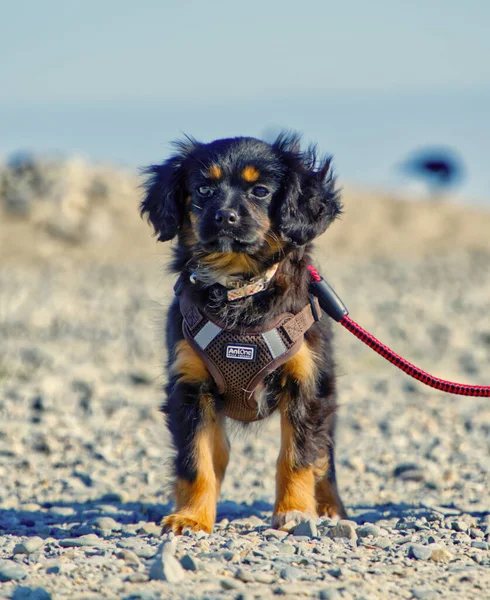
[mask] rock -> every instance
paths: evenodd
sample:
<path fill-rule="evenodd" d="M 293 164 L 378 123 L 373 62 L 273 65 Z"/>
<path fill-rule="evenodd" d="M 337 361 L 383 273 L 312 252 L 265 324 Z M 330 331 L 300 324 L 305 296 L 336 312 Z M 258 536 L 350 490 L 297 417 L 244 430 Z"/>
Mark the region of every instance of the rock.
<path fill-rule="evenodd" d="M 45 589 L 41 588 L 22 587 L 17 588 L 14 592 L 12 596 L 12 600 L 51 600 L 52 596 Z"/>
<path fill-rule="evenodd" d="M 421 468 L 418 464 L 414 463 L 402 463 L 395 467 L 393 474 L 394 478 L 399 478 L 406 481 L 423 481 L 425 476 Z"/>
<path fill-rule="evenodd" d="M 468 531 L 469 527 L 468 523 L 467 523 L 461 519 L 457 519 L 459 520 L 453 521 L 451 523 L 451 529 L 458 532 L 464 532 Z"/>
<path fill-rule="evenodd" d="M 471 543 L 471 547 L 483 550 L 487 550 L 489 549 L 489 545 L 487 542 L 483 541 L 474 541 Z"/>
<path fill-rule="evenodd" d="M 293 533 L 294 536 L 305 536 L 308 538 L 317 537 L 317 526 L 313 520 L 306 520 L 302 521 L 294 528 Z"/>
<path fill-rule="evenodd" d="M 123 560 L 127 563 L 133 565 L 139 565 L 140 563 L 139 559 L 135 552 L 129 549 L 120 549 L 116 554 L 117 558 L 119 558 Z"/>
<path fill-rule="evenodd" d="M 370 537 L 368 536 L 376 537 L 380 535 L 381 531 L 380 527 L 379 527 L 375 525 L 367 524 L 356 529 L 356 533 L 359 538 Z"/>
<path fill-rule="evenodd" d="M 35 552 L 41 548 L 44 544 L 44 540 L 39 537 L 32 537 L 23 542 L 16 545 L 13 550 L 13 554 L 31 554 Z"/>
<path fill-rule="evenodd" d="M 273 573 L 270 571 L 258 571 L 254 573 L 254 578 L 257 583 L 270 584 L 275 581 L 275 577 Z"/>
<path fill-rule="evenodd" d="M 340 520 L 337 525 L 336 525 L 329 530 L 327 535 L 332 539 L 344 538 L 348 539 L 353 542 L 357 541 L 357 536 L 355 526 L 352 522 L 345 520 Z"/>
<path fill-rule="evenodd" d="M 325 589 L 319 591 L 319 599 L 322 600 L 336 600 L 341 597 L 340 596 L 338 591 L 334 588 L 325 588 Z"/>
<path fill-rule="evenodd" d="M 414 588 L 410 590 L 412 594 L 414 599 L 419 600 L 429 600 L 435 596 L 436 592 L 433 590 L 417 588 Z"/>
<path fill-rule="evenodd" d="M 113 531 L 117 531 L 121 530 L 121 524 L 111 517 L 102 517 L 98 517 L 91 522 L 96 527 L 101 530 Z"/>
<path fill-rule="evenodd" d="M 235 577 L 245 583 L 247 583 L 255 581 L 254 575 L 249 571 L 247 571 L 243 569 L 238 569 L 236 573 L 235 572 Z"/>
<path fill-rule="evenodd" d="M 433 550 L 430 546 L 425 546 L 421 544 L 413 544 L 410 545 L 408 554 L 409 558 L 414 558 L 418 560 L 427 560 L 431 557 Z"/>
<path fill-rule="evenodd" d="M 68 547 L 98 546 L 101 542 L 100 538 L 95 534 L 87 534 L 81 536 L 77 538 L 69 538 L 63 539 L 59 541 L 60 546 L 67 548 Z"/>
<path fill-rule="evenodd" d="M 227 578 L 223 578 L 219 581 L 221 586 L 224 590 L 228 590 L 237 589 L 243 587 L 243 582 L 239 581 L 235 579 Z"/>
<path fill-rule="evenodd" d="M 190 554 L 185 554 L 180 560 L 182 566 L 185 570 L 197 572 L 198 570 L 198 561 Z"/>
<path fill-rule="evenodd" d="M 27 572 L 25 568 L 21 565 L 14 562 L 10 560 L 0 560 L 0 582 L 15 581 L 19 581 L 27 577 Z"/>
<path fill-rule="evenodd" d="M 444 548 L 437 548 L 433 550 L 430 557 L 430 560 L 434 562 L 445 563 L 449 562 L 453 557 L 453 555 L 448 551 Z"/>
<path fill-rule="evenodd" d="M 484 536 L 484 532 L 481 530 L 477 528 L 473 527 L 471 527 L 469 531 L 470 536 L 472 539 L 476 539 L 483 538 Z"/>
<path fill-rule="evenodd" d="M 280 575 L 283 579 L 291 581 L 295 581 L 303 578 L 303 574 L 302 570 L 296 567 L 292 566 L 287 566 L 280 570 Z"/>
<path fill-rule="evenodd" d="M 151 580 L 156 580 L 167 581 L 170 583 L 175 583 L 185 579 L 185 572 L 180 562 L 174 557 L 175 545 L 173 542 L 166 542 L 161 545 L 157 555 L 151 567 L 149 576 Z"/>

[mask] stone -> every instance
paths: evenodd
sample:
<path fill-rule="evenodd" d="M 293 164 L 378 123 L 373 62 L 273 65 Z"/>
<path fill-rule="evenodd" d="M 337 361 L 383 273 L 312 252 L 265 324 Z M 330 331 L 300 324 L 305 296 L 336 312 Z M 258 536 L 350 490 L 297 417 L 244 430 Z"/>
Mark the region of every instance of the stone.
<path fill-rule="evenodd" d="M 121 530 L 121 524 L 111 517 L 106 517 L 98 517 L 91 522 L 99 529 L 102 530 L 113 531 L 117 531 Z"/>
<path fill-rule="evenodd" d="M 175 543 L 171 541 L 162 544 L 151 567 L 149 576 L 151 580 L 156 580 L 167 581 L 170 583 L 175 583 L 185 579 L 185 572 L 181 564 L 174 555 L 175 551 Z"/>
<path fill-rule="evenodd" d="M 27 571 L 22 565 L 18 564 L 11 560 L 0 560 L 0 582 L 19 581 L 27 577 Z"/>
<path fill-rule="evenodd" d="M 199 565 L 198 561 L 190 554 L 186 554 L 179 560 L 182 566 L 185 570 L 197 572 L 198 571 Z"/>
<path fill-rule="evenodd" d="M 243 569 L 238 569 L 235 575 L 235 577 L 245 583 L 247 583 L 255 581 L 254 575 L 249 571 L 247 571 Z"/>
<path fill-rule="evenodd" d="M 240 581 L 235 579 L 227 578 L 221 578 L 220 583 L 221 587 L 225 590 L 229 590 L 236 589 L 243 587 L 243 582 Z"/>
<path fill-rule="evenodd" d="M 471 527 L 469 531 L 470 537 L 473 539 L 483 538 L 484 536 L 484 532 L 481 530 L 477 528 L 473 527 Z"/>
<path fill-rule="evenodd" d="M 459 520 L 453 521 L 451 523 L 451 529 L 458 532 L 466 532 L 469 528 L 469 524 L 464 521 L 460 519 Z"/>
<path fill-rule="evenodd" d="M 295 581 L 303 578 L 303 574 L 302 570 L 296 567 L 290 565 L 281 569 L 280 575 L 283 579 L 291 581 Z"/>
<path fill-rule="evenodd" d="M 13 554 L 31 554 L 35 552 L 41 548 L 44 544 L 44 540 L 39 537 L 32 537 L 23 542 L 16 545 L 13 550 Z"/>
<path fill-rule="evenodd" d="M 402 463 L 397 465 L 393 471 L 393 475 L 395 478 L 399 478 L 405 481 L 423 481 L 424 477 L 424 473 L 419 465 L 415 463 Z"/>
<path fill-rule="evenodd" d="M 117 558 L 119 558 L 125 561 L 126 563 L 134 565 L 139 565 L 140 563 L 139 559 L 135 552 L 129 549 L 120 549 L 116 554 Z"/>
<path fill-rule="evenodd" d="M 294 536 L 305 536 L 309 538 L 317 537 L 317 527 L 314 521 L 310 519 L 311 520 L 306 520 L 302 521 L 294 528 L 293 533 Z"/>
<path fill-rule="evenodd" d="M 414 599 L 419 600 L 429 600 L 435 596 L 435 592 L 433 590 L 418 588 L 414 588 L 410 590 Z"/>
<path fill-rule="evenodd" d="M 413 544 L 410 545 L 408 554 L 409 558 L 414 558 L 418 560 L 427 560 L 431 557 L 433 550 L 430 546 L 425 546 L 421 544 Z"/>
<path fill-rule="evenodd" d="M 337 525 L 336 525 L 329 530 L 327 535 L 332 539 L 345 538 L 353 542 L 357 541 L 357 536 L 355 527 L 351 522 L 344 520 L 340 520 Z"/>
<path fill-rule="evenodd" d="M 432 551 L 430 558 L 431 561 L 441 563 L 446 563 L 450 561 L 453 557 L 453 555 L 448 551 L 444 548 L 437 548 L 433 550 Z"/>
<path fill-rule="evenodd" d="M 340 597 L 339 593 L 336 588 L 325 588 L 325 589 L 319 591 L 319 599 L 322 600 L 336 600 Z"/>
<path fill-rule="evenodd" d="M 356 533 L 359 538 L 363 538 L 371 536 L 375 537 L 379 536 L 381 531 L 380 527 L 371 524 L 367 524 L 356 529 Z"/>
<path fill-rule="evenodd" d="M 21 587 L 16 588 L 12 596 L 12 600 L 52 600 L 52 595 L 42 588 L 33 588 L 21 586 Z"/>
<path fill-rule="evenodd" d="M 69 538 L 63 539 L 59 541 L 59 545 L 64 548 L 73 547 L 94 546 L 99 545 L 101 541 L 99 537 L 95 534 L 87 534 L 81 536 L 77 538 Z"/>
<path fill-rule="evenodd" d="M 254 578 L 257 583 L 270 584 L 275 581 L 275 577 L 273 573 L 270 571 L 258 571 L 254 573 Z"/>
<path fill-rule="evenodd" d="M 487 542 L 478 540 L 479 541 L 474 541 L 471 543 L 471 547 L 483 550 L 487 550 L 489 549 L 489 545 Z"/>

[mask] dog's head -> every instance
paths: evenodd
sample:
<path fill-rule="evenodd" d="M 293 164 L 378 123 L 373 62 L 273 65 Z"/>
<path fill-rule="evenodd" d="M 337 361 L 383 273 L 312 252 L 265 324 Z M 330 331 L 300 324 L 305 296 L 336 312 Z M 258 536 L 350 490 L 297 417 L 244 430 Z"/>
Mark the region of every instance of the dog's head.
<path fill-rule="evenodd" d="M 341 210 L 339 194 L 330 170 L 330 157 L 318 161 L 313 147 L 301 152 L 298 136 L 281 134 L 272 145 L 252 138 L 224 139 L 205 144 L 189 139 L 176 144 L 176 154 L 160 165 L 153 165 L 147 169 L 146 195 L 141 204 L 141 213 L 147 215 L 160 241 L 170 240 L 178 235 L 182 246 L 201 253 L 239 253 L 256 256 L 261 253 L 272 254 L 305 245 L 323 232 Z"/>

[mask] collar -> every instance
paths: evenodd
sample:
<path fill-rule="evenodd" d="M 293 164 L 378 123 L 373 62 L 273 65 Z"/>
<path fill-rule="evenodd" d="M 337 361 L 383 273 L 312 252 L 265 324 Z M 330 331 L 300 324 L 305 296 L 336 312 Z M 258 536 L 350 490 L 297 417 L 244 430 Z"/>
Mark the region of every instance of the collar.
<path fill-rule="evenodd" d="M 262 274 L 247 280 L 240 276 L 232 276 L 224 277 L 219 283 L 227 289 L 227 297 L 228 301 L 233 301 L 254 295 L 266 289 L 278 270 L 279 263 L 275 263 Z M 189 279 L 191 283 L 196 284 L 200 279 L 197 271 L 190 275 Z"/>

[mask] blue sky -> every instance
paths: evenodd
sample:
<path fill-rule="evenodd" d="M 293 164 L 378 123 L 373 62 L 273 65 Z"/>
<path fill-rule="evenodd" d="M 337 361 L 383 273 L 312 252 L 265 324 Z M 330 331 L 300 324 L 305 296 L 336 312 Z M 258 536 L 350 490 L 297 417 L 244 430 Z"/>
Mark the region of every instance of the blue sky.
<path fill-rule="evenodd" d="M 18 0 L 2 4 L 0 30 L 0 127 L 4 130 L 0 142 L 0 152 L 7 153 L 22 147 L 40 151 L 81 152 L 89 156 L 134 164 L 159 159 L 168 152 L 168 141 L 184 131 L 206 139 L 235 134 L 260 135 L 269 128 L 288 127 L 304 130 L 307 138 L 319 141 L 321 148 L 339 155 L 339 163 L 348 178 L 374 184 L 388 182 L 393 164 L 419 144 L 457 145 L 465 160 L 475 164 L 469 192 L 485 196 L 490 184 L 481 155 L 490 149 L 490 45 L 490 3 L 485 0 L 368 1 L 256 1 L 141 0 L 137 3 L 120 0 L 54 1 Z"/>

